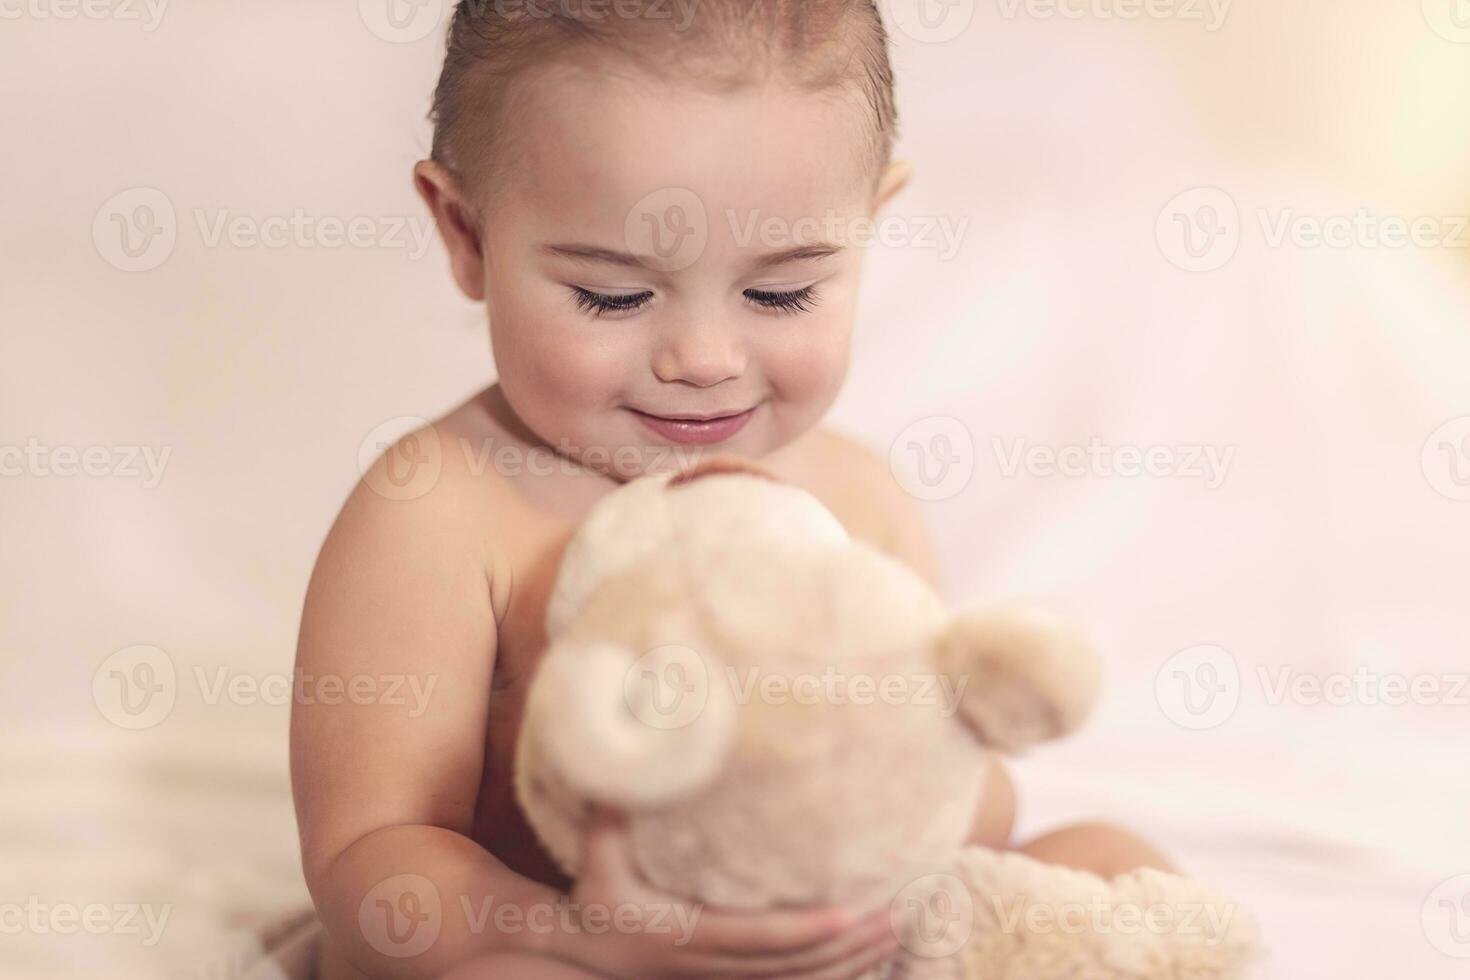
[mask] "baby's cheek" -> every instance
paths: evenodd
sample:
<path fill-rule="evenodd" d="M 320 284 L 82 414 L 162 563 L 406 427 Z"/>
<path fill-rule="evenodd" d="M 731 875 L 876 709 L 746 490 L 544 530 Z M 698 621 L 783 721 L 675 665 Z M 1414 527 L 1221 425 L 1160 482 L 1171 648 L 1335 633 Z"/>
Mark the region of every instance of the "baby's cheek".
<path fill-rule="evenodd" d="M 830 320 L 796 326 L 767 344 L 761 359 L 764 371 L 777 398 L 793 406 L 805 406 L 821 413 L 836 396 L 846 376 L 851 350 L 851 327 L 845 320 Z"/>
<path fill-rule="evenodd" d="M 532 385 L 565 404 L 569 398 L 573 404 L 600 398 L 605 388 L 616 384 L 618 352 L 588 324 L 567 310 L 561 294 L 542 289 L 520 293 L 508 292 L 499 298 L 497 314 L 492 317 L 492 337 L 502 380 L 512 385 L 518 380 L 523 387 Z"/>
<path fill-rule="evenodd" d="M 561 397 L 575 403 L 604 401 L 619 389 L 623 372 L 622 359 L 616 347 L 592 336 L 585 330 L 560 330 L 553 326 L 548 326 L 534 338 L 536 370 L 542 383 Z"/>

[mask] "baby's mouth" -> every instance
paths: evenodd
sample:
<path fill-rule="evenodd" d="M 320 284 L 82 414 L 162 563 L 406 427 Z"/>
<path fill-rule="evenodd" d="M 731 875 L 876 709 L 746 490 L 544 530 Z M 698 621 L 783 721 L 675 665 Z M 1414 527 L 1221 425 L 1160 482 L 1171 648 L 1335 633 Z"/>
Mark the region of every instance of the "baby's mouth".
<path fill-rule="evenodd" d="M 658 415 L 629 408 L 630 412 L 647 428 L 656 434 L 670 441 L 683 444 L 711 445 L 727 441 L 744 428 L 754 414 L 756 408 L 712 414 L 682 413 L 667 415 Z"/>

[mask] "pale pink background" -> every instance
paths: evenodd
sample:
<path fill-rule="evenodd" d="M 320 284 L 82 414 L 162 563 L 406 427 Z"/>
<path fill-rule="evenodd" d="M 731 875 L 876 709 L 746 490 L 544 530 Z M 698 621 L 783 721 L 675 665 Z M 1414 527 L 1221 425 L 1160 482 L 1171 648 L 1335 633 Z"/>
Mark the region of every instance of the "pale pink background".
<path fill-rule="evenodd" d="M 1115 818 L 1151 832 L 1190 869 L 1255 910 L 1276 953 L 1262 976 L 1453 977 L 1467 969 L 1427 941 L 1420 913 L 1436 884 L 1470 871 L 1469 708 L 1271 707 L 1256 682 L 1256 668 L 1441 675 L 1470 669 L 1470 506 L 1438 493 L 1420 450 L 1439 424 L 1470 414 L 1467 250 L 1268 249 L 1250 221 L 1235 259 L 1216 273 L 1182 273 L 1155 242 L 1155 218 L 1176 193 L 1207 185 L 1227 191 L 1246 215 L 1261 207 L 1324 215 L 1364 208 L 1405 217 L 1470 213 L 1470 46 L 1436 37 L 1416 0 L 1239 0 L 1218 34 L 1196 24 L 1008 19 L 985 1 L 960 39 L 934 45 L 895 32 L 906 155 L 919 170 L 896 212 L 971 220 L 962 251 L 949 263 L 922 249 L 877 249 L 870 261 L 855 367 L 833 422 L 885 455 L 910 425 L 938 415 L 961 420 L 976 473 L 962 494 L 925 505 L 956 604 L 1020 591 L 1048 596 L 1090 624 L 1110 668 L 1106 701 L 1082 736 L 1018 764 L 1025 833 L 1082 816 Z M 170 5 L 154 32 L 120 21 L 0 21 L 0 444 L 169 446 L 174 454 L 157 489 L 122 479 L 0 477 L 0 862 L 9 892 L 60 902 L 150 902 L 174 907 L 163 944 L 150 952 L 126 937 L 7 936 L 0 976 L 61 975 L 106 962 L 108 976 L 150 976 L 249 946 L 248 930 L 302 904 L 285 770 L 283 706 L 206 705 L 190 680 L 167 722 L 144 733 L 118 730 L 93 705 L 91 676 L 112 651 L 143 642 L 164 648 L 187 679 L 196 667 L 257 676 L 289 671 L 301 598 L 320 537 L 355 479 L 361 441 L 384 421 L 440 413 L 494 377 L 481 316 L 453 292 L 438 244 L 416 261 L 399 250 L 205 247 L 193 213 L 423 216 L 407 175 L 427 144 L 423 114 L 441 50 L 439 36 L 393 45 L 371 34 L 353 2 L 193 2 Z M 1208 445 L 1236 448 L 1226 483 L 1210 492 L 1196 480 L 1003 476 L 991 440 Z M 1223 726 L 1195 733 L 1170 723 L 1154 681 L 1173 653 L 1205 642 L 1227 647 L 1245 675 L 1239 710 Z M 92 241 L 93 217 L 114 194 L 142 185 L 163 191 L 179 213 L 178 248 L 159 269 L 129 274 L 109 266 Z"/>

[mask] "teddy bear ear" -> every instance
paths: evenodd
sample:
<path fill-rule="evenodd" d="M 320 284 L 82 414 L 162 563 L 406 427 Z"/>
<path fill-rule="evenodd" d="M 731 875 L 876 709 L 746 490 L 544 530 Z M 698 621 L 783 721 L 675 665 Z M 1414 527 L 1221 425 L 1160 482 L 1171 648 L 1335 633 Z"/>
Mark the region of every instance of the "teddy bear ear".
<path fill-rule="evenodd" d="M 588 801 L 631 811 L 654 809 L 691 796 L 712 782 L 720 773 L 734 741 L 736 722 L 734 697 L 708 658 L 685 646 L 666 646 L 637 657 L 632 651 L 613 643 L 564 641 L 553 646 L 541 663 L 530 695 L 523 738 L 534 739 L 540 756 L 568 786 Z"/>
<path fill-rule="evenodd" d="M 982 742 L 1002 751 L 1018 753 L 1037 743 L 1067 735 L 1083 723 L 1097 697 L 1100 681 L 1100 663 L 1077 629 L 1059 617 L 1036 607 L 1015 605 L 958 615 L 938 638 L 934 656 L 939 670 L 950 678 L 960 696 L 960 714 Z"/>

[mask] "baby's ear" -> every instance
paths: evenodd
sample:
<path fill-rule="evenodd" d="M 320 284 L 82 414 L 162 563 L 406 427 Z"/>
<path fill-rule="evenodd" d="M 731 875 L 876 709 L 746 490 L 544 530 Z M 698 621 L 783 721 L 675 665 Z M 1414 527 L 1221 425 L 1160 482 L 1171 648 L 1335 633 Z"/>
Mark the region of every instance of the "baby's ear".
<path fill-rule="evenodd" d="M 914 165 L 909 160 L 893 160 L 888 163 L 880 176 L 875 190 L 872 208 L 875 215 L 881 212 L 908 183 L 914 173 Z"/>
<path fill-rule="evenodd" d="M 939 670 L 950 678 L 959 694 L 961 715 L 984 744 L 1016 754 L 1041 741 L 1058 738 L 1075 730 L 1085 719 L 1097 697 L 1100 681 L 1100 664 L 1078 631 L 1059 617 L 1034 607 L 1010 606 L 957 616 L 936 641 L 935 660 Z"/>
<path fill-rule="evenodd" d="M 462 292 L 472 301 L 480 302 L 485 299 L 485 277 L 482 234 L 472 210 L 464 198 L 461 182 L 457 176 L 432 159 L 418 162 L 414 170 L 415 188 L 431 212 L 450 258 L 452 272 Z"/>

